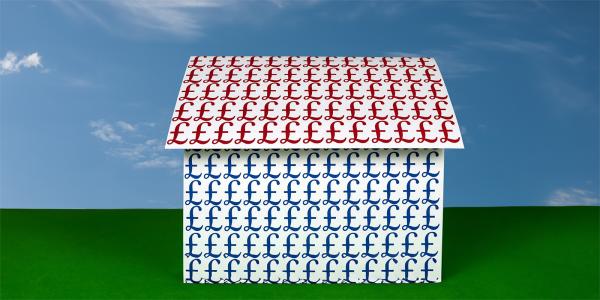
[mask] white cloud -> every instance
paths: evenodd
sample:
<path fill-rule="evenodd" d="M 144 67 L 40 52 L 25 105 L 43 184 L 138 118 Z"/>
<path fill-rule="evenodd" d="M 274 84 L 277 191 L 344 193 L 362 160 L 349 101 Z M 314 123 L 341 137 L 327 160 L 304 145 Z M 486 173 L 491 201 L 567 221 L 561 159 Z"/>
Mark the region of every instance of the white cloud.
<path fill-rule="evenodd" d="M 17 66 L 21 65 L 27 68 L 41 67 L 42 66 L 41 61 L 41 56 L 36 52 L 33 53 L 28 55 L 22 58 L 17 64 Z"/>
<path fill-rule="evenodd" d="M 472 74 L 481 72 L 486 70 L 485 66 L 471 62 L 463 55 L 461 50 L 457 48 L 451 48 L 443 50 L 425 50 L 418 52 L 390 52 L 386 55 L 393 56 L 422 57 L 433 57 L 439 65 L 442 72 L 445 78 L 452 78 L 465 77 Z"/>
<path fill-rule="evenodd" d="M 585 61 L 585 57 L 582 55 L 576 55 L 574 56 L 564 57 L 564 61 L 571 65 L 578 65 L 584 62 Z"/>
<path fill-rule="evenodd" d="M 518 38 L 501 37 L 492 39 L 486 36 L 477 35 L 470 31 L 463 28 L 448 24 L 442 24 L 433 26 L 434 31 L 444 35 L 452 37 L 463 42 L 467 47 L 462 47 L 462 52 L 476 48 L 509 52 L 524 54 L 535 54 L 539 55 L 544 54 L 555 55 L 559 54 L 557 48 L 553 44 L 541 41 L 529 40 Z"/>
<path fill-rule="evenodd" d="M 533 41 L 524 40 L 520 39 L 511 39 L 509 40 L 504 40 L 500 41 L 492 40 L 482 40 L 469 43 L 470 45 L 499 50 L 518 53 L 534 53 L 538 54 L 542 53 L 553 54 L 557 51 L 552 45 L 545 43 Z"/>
<path fill-rule="evenodd" d="M 92 129 L 91 134 L 95 136 L 103 141 L 108 142 L 122 142 L 122 136 L 118 134 L 112 125 L 108 123 L 103 120 L 90 121 L 90 126 Z"/>
<path fill-rule="evenodd" d="M 158 139 L 149 139 L 144 141 L 131 143 L 121 147 L 108 150 L 108 154 L 117 157 L 124 158 L 133 162 L 134 167 L 143 169 L 154 168 L 175 168 L 180 166 L 180 160 L 166 154 L 169 153 L 164 149 L 163 145 Z"/>
<path fill-rule="evenodd" d="M 133 144 L 129 144 L 124 146 L 113 148 L 107 150 L 107 154 L 116 157 L 124 158 L 130 160 L 139 160 L 143 159 L 148 148 L 144 143 L 135 143 Z"/>
<path fill-rule="evenodd" d="M 108 23 L 104 21 L 105 20 L 93 11 L 95 10 L 90 7 L 83 1 L 62 0 L 60 1 L 53 1 L 52 3 L 58 6 L 63 12 L 71 17 L 76 18 L 83 17 L 92 21 L 99 25 L 105 29 L 109 29 L 110 28 Z"/>
<path fill-rule="evenodd" d="M 465 52 L 474 48 L 479 48 L 489 50 L 494 50 L 517 53 L 524 54 L 538 54 L 536 55 L 547 54 L 554 55 L 558 54 L 557 48 L 552 44 L 546 42 L 516 38 L 502 37 L 491 39 L 488 37 L 475 34 L 471 31 L 452 25 L 444 24 L 432 26 L 434 31 L 447 36 L 452 37 L 463 42 L 467 47 L 462 47 L 460 52 Z"/>
<path fill-rule="evenodd" d="M 132 132 L 135 131 L 135 126 L 127 122 L 123 121 L 117 121 L 116 124 L 118 126 L 123 130 L 128 132 Z"/>
<path fill-rule="evenodd" d="M 551 12 L 551 10 L 549 6 L 544 3 L 544 1 L 540 0 L 533 0 L 531 1 L 537 9 L 546 11 L 547 12 Z"/>
<path fill-rule="evenodd" d="M 113 156 L 125 158 L 131 160 L 143 160 L 149 157 L 154 157 L 156 153 L 161 152 L 162 148 L 162 144 L 157 140 L 153 139 L 131 142 L 119 147 L 110 149 L 107 153 Z"/>
<path fill-rule="evenodd" d="M 145 160 L 140 161 L 135 163 L 134 166 L 140 168 L 176 168 L 180 166 L 180 160 L 173 158 L 172 158 L 165 156 L 159 156 Z"/>
<path fill-rule="evenodd" d="M 194 15 L 196 9 L 221 6 L 224 1 L 204 0 L 195 1 L 191 0 L 178 0 L 172 1 L 150 0 L 148 1 L 114 1 L 110 3 L 120 10 L 124 11 L 128 14 L 131 21 L 143 27 L 150 29 L 156 29 L 180 35 L 188 36 L 197 33 L 200 28 L 200 23 L 201 19 Z"/>
<path fill-rule="evenodd" d="M 123 24 L 131 24 L 138 28 L 160 31 L 180 36 L 194 36 L 200 34 L 203 22 L 206 22 L 206 15 L 200 15 L 205 9 L 220 7 L 236 1 L 219 0 L 171 0 L 167 1 L 157 0 L 134 0 L 130 1 L 111 0 L 96 2 L 58 1 L 54 2 L 62 11 L 70 16 L 77 18 L 86 18 L 109 30 L 118 26 L 120 32 Z M 105 15 L 98 14 L 99 9 L 109 9 L 112 13 Z"/>
<path fill-rule="evenodd" d="M 15 72 L 17 69 L 16 64 L 17 66 L 17 55 L 12 52 L 7 52 L 5 56 L 0 62 L 0 69 L 3 73 L 6 72 L 6 73 Z"/>
<path fill-rule="evenodd" d="M 124 34 L 139 36 L 150 32 L 153 37 L 156 33 L 166 33 L 170 35 L 185 38 L 192 38 L 203 34 L 206 26 L 221 23 L 234 22 L 238 23 L 243 22 L 253 23 L 262 22 L 269 16 L 285 8 L 299 4 L 304 5 L 313 5 L 320 2 L 320 0 L 306 0 L 302 1 L 282 0 L 260 1 L 234 0 L 130 0 L 82 1 L 62 0 L 53 2 L 65 14 L 75 19 L 90 21 L 107 30 L 117 34 Z"/>
<path fill-rule="evenodd" d="M 450 24 L 442 23 L 440 24 L 432 25 L 432 30 L 436 33 L 445 36 L 454 38 L 456 40 L 466 41 L 478 38 L 470 32 L 462 28 Z"/>
<path fill-rule="evenodd" d="M 3 59 L 0 60 L 0 74 L 7 74 L 19 72 L 24 68 L 26 69 L 35 68 L 39 68 L 43 67 L 42 62 L 42 57 L 36 52 L 23 56 L 20 59 L 14 52 L 8 51 Z"/>
<path fill-rule="evenodd" d="M 155 127 L 155 124 L 147 122 L 135 123 L 128 122 L 123 120 L 112 123 L 101 120 L 91 121 L 92 134 L 101 140 L 111 145 L 105 151 L 106 154 L 116 158 L 124 159 L 132 164 L 134 168 L 145 169 L 156 168 L 173 169 L 180 166 L 180 160 L 174 157 L 175 152 L 169 152 L 164 149 L 162 142 L 158 139 L 148 138 L 149 133 L 145 131 Z"/>
<path fill-rule="evenodd" d="M 556 29 L 552 31 L 555 35 L 563 39 L 567 40 L 572 41 L 576 40 L 576 37 L 569 31 L 561 29 Z"/>
<path fill-rule="evenodd" d="M 474 62 L 473 60 L 469 60 L 462 51 L 449 49 L 451 50 L 433 50 L 429 51 L 431 57 L 435 58 L 441 69 L 444 75 L 449 78 L 466 77 L 466 76 L 481 72 L 487 69 L 483 66 Z"/>
<path fill-rule="evenodd" d="M 542 76 L 539 85 L 541 90 L 546 94 L 546 98 L 562 112 L 569 111 L 583 111 L 589 109 L 595 109 L 597 103 L 591 92 L 574 83 L 568 82 L 569 78 L 565 78 L 547 74 L 547 75 Z"/>
<path fill-rule="evenodd" d="M 464 4 L 465 9 L 468 16 L 480 18 L 487 19 L 502 21 L 511 19 L 515 16 L 508 13 L 501 12 L 501 8 L 491 3 L 477 2 L 471 1 Z"/>
<path fill-rule="evenodd" d="M 600 200 L 598 196 L 598 193 L 594 193 L 590 191 L 578 188 L 561 188 L 553 191 L 549 198 L 546 200 L 546 204 L 552 206 L 589 206 L 600 205 Z"/>

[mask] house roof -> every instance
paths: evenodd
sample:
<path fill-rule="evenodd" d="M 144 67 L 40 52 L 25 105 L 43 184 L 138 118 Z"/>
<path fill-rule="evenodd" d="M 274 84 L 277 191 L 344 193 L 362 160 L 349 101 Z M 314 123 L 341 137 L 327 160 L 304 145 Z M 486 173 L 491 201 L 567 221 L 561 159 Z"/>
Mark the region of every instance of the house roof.
<path fill-rule="evenodd" d="M 188 62 L 171 121 L 165 147 L 169 149 L 284 148 L 464 148 L 457 119 L 436 61 L 432 58 L 420 57 L 330 57 L 268 56 L 192 56 Z"/>

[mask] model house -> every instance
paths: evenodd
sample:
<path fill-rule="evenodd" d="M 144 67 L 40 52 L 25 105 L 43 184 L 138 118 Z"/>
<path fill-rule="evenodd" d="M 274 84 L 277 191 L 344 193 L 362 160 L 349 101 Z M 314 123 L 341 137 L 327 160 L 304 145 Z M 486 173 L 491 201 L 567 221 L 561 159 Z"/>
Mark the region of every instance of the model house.
<path fill-rule="evenodd" d="M 463 148 L 459 126 L 437 63 L 432 58 L 388 57 L 208 56 L 194 56 L 189 60 L 175 106 L 166 143 L 166 149 L 183 149 L 183 279 L 191 283 L 386 283 L 441 282 L 442 255 L 444 148 Z"/>

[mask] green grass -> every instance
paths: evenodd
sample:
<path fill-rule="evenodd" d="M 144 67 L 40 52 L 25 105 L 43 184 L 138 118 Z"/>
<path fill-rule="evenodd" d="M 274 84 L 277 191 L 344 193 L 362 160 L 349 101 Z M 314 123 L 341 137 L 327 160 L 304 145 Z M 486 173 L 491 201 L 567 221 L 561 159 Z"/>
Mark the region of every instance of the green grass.
<path fill-rule="evenodd" d="M 22 298 L 193 298 L 197 299 L 220 298 L 269 298 L 274 299 L 297 298 L 325 299 L 342 298 L 350 299 L 445 298 L 463 299 L 468 298 L 599 298 L 599 207 L 540 208 L 524 207 L 520 208 L 445 208 L 443 267 L 443 282 L 439 284 L 400 285 L 396 284 L 356 285 L 187 285 L 182 283 L 182 254 L 181 211 L 177 210 L 0 210 L 0 271 L 0 299 Z"/>

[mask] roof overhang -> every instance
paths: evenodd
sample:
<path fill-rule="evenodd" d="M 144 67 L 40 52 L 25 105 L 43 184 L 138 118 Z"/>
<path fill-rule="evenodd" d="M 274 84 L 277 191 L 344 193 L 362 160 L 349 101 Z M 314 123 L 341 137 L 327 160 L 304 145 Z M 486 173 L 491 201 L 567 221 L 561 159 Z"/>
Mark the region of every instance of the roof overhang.
<path fill-rule="evenodd" d="M 257 56 L 194 56 L 189 59 L 176 103 L 165 147 L 169 149 L 309 148 L 463 148 L 461 133 L 445 84 L 436 61 L 432 58 L 420 57 L 341 57 Z"/>

